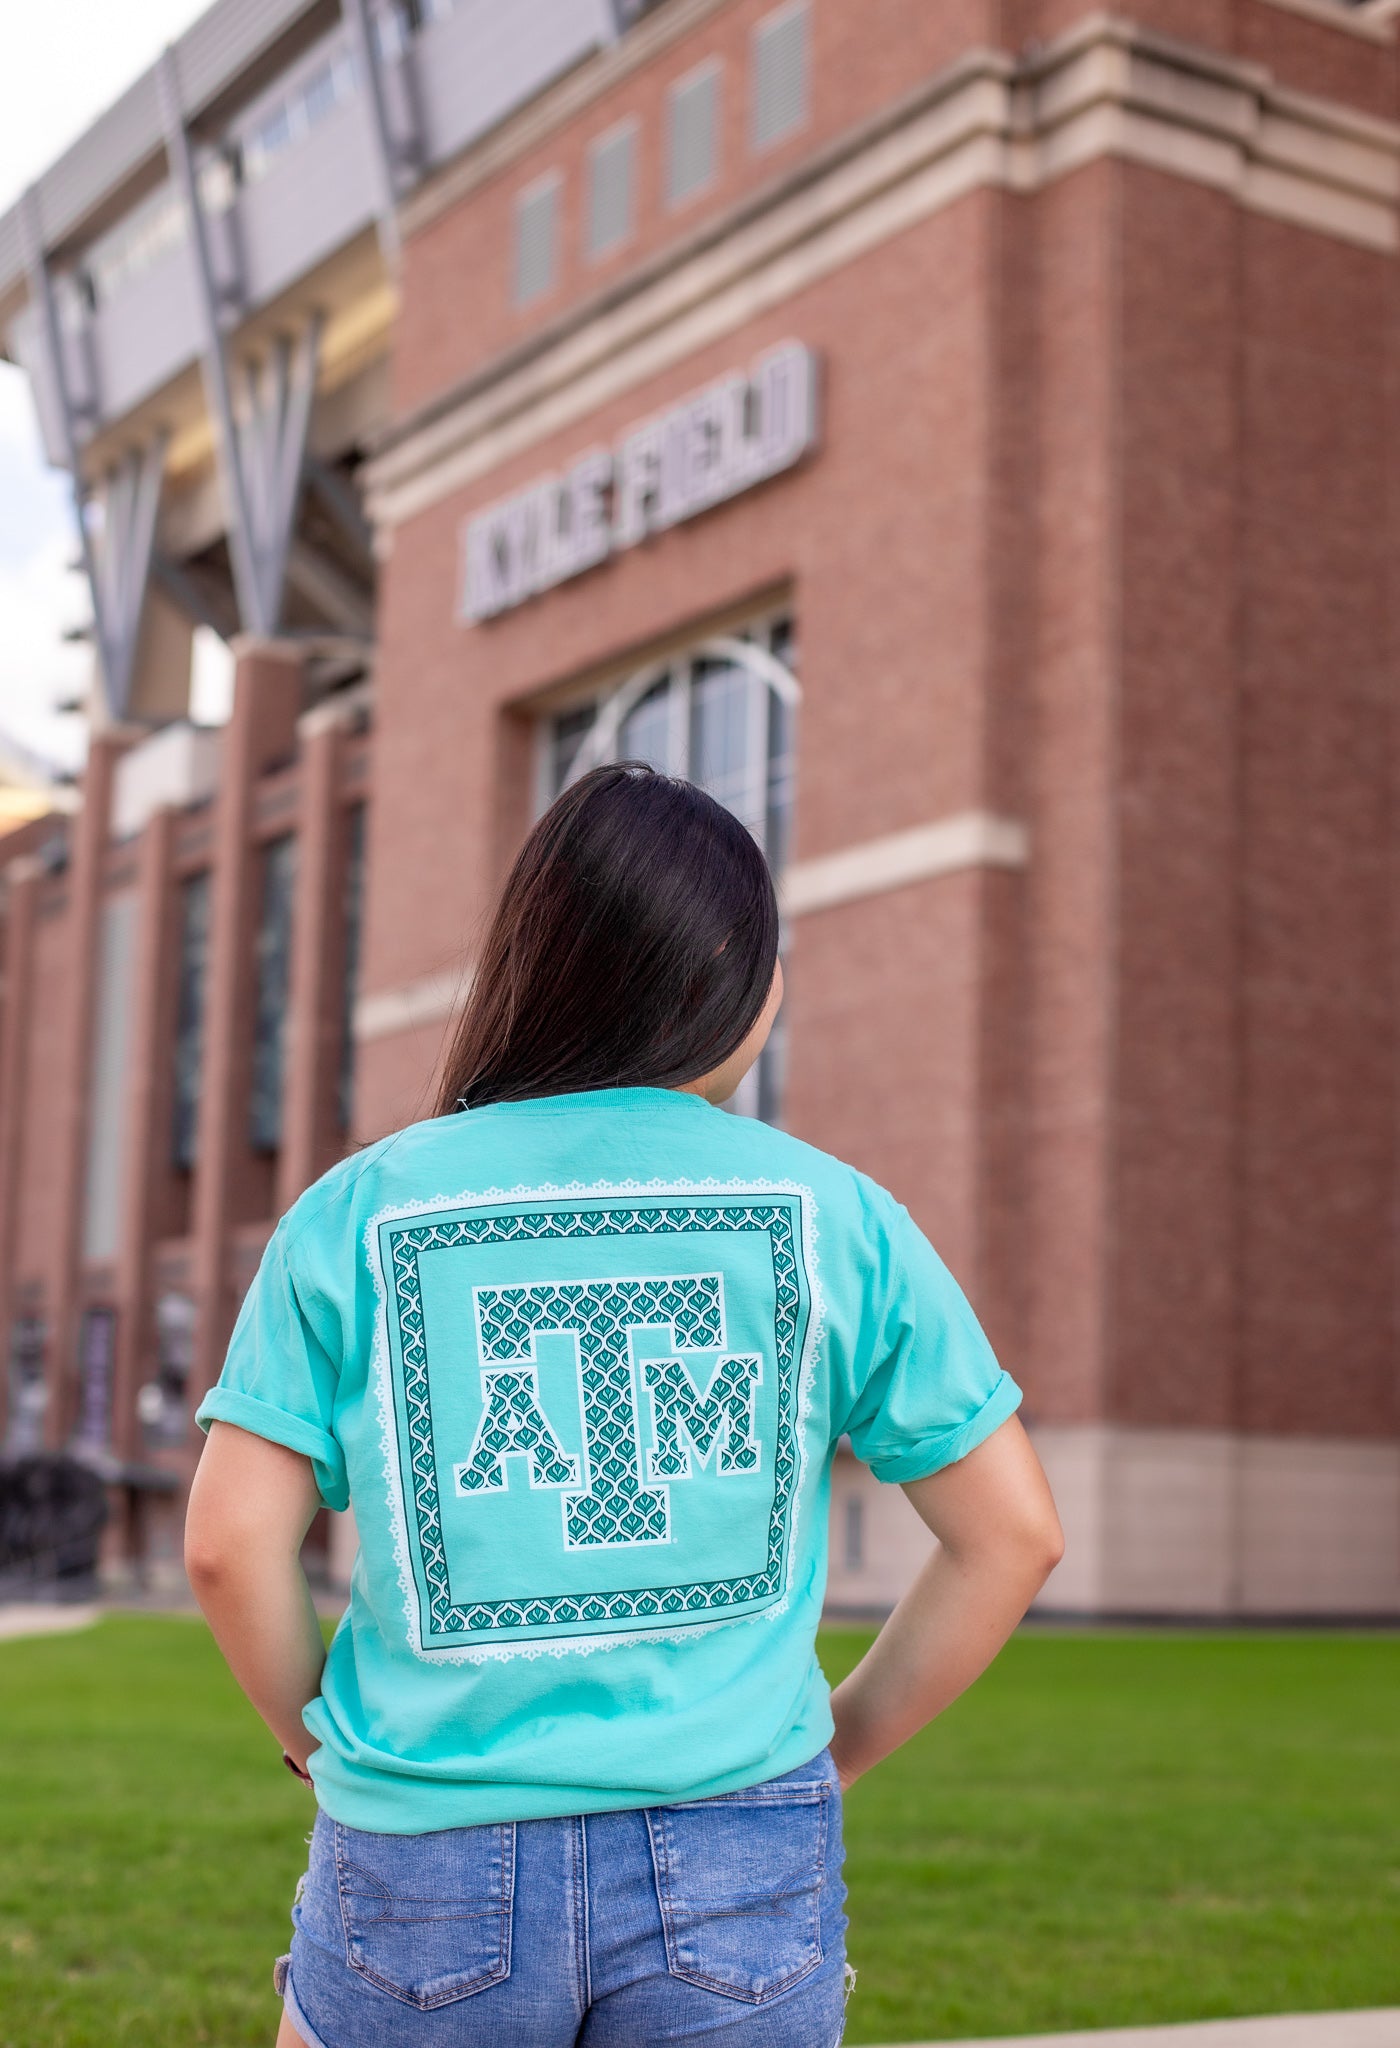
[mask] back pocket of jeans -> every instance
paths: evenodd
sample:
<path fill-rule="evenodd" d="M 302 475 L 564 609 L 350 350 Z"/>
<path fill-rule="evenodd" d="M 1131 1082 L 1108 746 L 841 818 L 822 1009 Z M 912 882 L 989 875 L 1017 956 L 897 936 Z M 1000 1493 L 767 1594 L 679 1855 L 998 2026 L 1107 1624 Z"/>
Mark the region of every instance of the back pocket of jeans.
<path fill-rule="evenodd" d="M 515 1824 L 487 1824 L 414 1836 L 379 1835 L 335 1824 L 335 1847 L 338 1886 L 348 1962 L 355 1971 L 387 1993 L 419 2009 L 430 2010 L 469 1996 L 509 1977 L 515 1854 Z"/>
<path fill-rule="evenodd" d="M 647 1815 L 669 1970 L 676 1977 L 717 1993 L 757 2004 L 779 1995 L 821 1963 L 821 1898 L 827 1846 L 829 1785 L 773 1781 L 712 1799 L 647 1810 Z"/>

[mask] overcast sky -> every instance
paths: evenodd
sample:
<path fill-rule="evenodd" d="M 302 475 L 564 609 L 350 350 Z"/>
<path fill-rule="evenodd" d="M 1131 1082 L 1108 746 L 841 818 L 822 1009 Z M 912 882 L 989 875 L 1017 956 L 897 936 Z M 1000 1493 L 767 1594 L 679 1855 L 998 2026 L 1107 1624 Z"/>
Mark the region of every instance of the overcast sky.
<path fill-rule="evenodd" d="M 72 766 L 82 755 L 82 721 L 54 715 L 53 704 L 82 688 L 91 657 L 87 647 L 62 642 L 63 628 L 87 618 L 84 585 L 65 568 L 77 550 L 67 480 L 42 463 L 26 382 L 17 369 L 0 362 L 0 726 L 53 760 Z M 1 211 L 208 5 L 208 0 L 46 0 L 18 11 L 6 31 L 6 62 L 0 66 L 0 207 Z"/>

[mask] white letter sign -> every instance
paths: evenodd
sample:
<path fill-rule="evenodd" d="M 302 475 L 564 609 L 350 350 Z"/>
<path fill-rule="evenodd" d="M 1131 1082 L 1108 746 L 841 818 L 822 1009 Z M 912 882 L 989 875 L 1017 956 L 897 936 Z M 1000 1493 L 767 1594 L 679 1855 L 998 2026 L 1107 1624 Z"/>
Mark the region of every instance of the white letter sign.
<path fill-rule="evenodd" d="M 624 432 L 614 450 L 591 449 L 562 474 L 550 473 L 470 518 L 464 529 L 461 616 L 470 623 L 493 617 L 641 542 L 651 533 L 675 526 L 795 465 L 816 439 L 816 366 L 813 352 L 792 340 L 764 354 L 749 373 L 730 373 L 695 395 Z"/>

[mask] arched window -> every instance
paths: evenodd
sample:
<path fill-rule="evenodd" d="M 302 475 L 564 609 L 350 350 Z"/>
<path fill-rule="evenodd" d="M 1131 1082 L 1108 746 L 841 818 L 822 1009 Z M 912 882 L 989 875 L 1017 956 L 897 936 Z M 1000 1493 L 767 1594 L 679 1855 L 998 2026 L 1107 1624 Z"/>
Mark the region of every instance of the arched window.
<path fill-rule="evenodd" d="M 795 725 L 801 690 L 795 677 L 792 620 L 784 613 L 758 621 L 735 634 L 710 636 L 681 654 L 643 668 L 599 696 L 547 718 L 541 753 L 541 808 L 576 777 L 602 761 L 637 758 L 697 782 L 735 813 L 763 847 L 776 878 L 781 874 L 789 847 L 794 783 Z M 776 1122 L 780 1110 L 785 1032 L 781 1016 L 766 1052 L 733 1101 L 734 1109 Z"/>

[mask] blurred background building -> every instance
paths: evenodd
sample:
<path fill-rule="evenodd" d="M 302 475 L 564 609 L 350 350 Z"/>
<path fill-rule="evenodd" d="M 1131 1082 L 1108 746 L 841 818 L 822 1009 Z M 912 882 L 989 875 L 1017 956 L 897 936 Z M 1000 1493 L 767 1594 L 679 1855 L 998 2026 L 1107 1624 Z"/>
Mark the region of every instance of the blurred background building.
<path fill-rule="evenodd" d="M 849 1158 L 898 1192 L 941 1248 L 1017 1377 L 1070 1534 L 1045 1606 L 1094 1614 L 1400 1613 L 1396 681 L 1400 93 L 1394 0 L 1131 0 L 1130 15 L 1059 0 L 219 0 L 0 220 L 0 338 L 30 377 L 49 457 L 75 477 L 92 605 L 91 737 L 78 805 L 30 763 L 1 756 L 0 1299 L 6 1446 L 74 1445 L 112 1481 L 111 1572 L 172 1569 L 200 1395 L 276 1215 L 342 1152 L 420 1114 L 485 907 L 530 819 L 580 765 L 625 751 L 703 780 L 760 836 L 782 881 L 789 993 L 778 1041 L 741 1105 Z M 922 1549 L 912 1511 L 840 1453 L 832 1509 L 832 1601 L 887 1605 Z M 190 643 L 198 625 L 231 643 L 237 680 L 226 726 L 190 722 Z"/>

